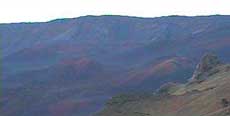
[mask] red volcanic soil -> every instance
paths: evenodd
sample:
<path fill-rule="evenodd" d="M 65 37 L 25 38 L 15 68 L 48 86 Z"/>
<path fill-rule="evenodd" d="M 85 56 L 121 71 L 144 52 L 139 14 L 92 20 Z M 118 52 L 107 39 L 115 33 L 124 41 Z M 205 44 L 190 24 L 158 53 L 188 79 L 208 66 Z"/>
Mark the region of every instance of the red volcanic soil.
<path fill-rule="evenodd" d="M 141 82 L 149 78 L 153 78 L 162 77 L 169 75 L 181 69 L 186 69 L 184 68 L 192 67 L 192 63 L 191 61 L 184 57 L 175 57 L 173 58 L 167 59 L 156 64 L 152 64 L 148 67 L 143 70 L 136 70 L 129 72 L 129 75 L 126 80 L 122 82 L 123 84 L 132 81 Z"/>
<path fill-rule="evenodd" d="M 95 63 L 91 60 L 87 58 L 79 58 L 77 59 L 65 59 L 60 62 L 61 65 L 71 65 L 84 67 L 90 64 L 94 64 Z"/>
<path fill-rule="evenodd" d="M 95 62 L 94 61 L 84 57 L 80 58 L 74 59 L 64 59 L 59 62 L 59 65 L 62 67 L 71 67 L 76 70 L 77 70 L 81 71 L 80 70 L 84 71 L 85 69 L 85 71 L 92 68 L 92 69 L 97 70 L 95 69 L 100 69 L 102 68 L 101 65 Z"/>
<path fill-rule="evenodd" d="M 59 45 L 55 47 L 57 47 L 57 51 L 60 53 L 65 53 L 63 54 L 70 53 L 83 53 L 85 51 L 89 50 L 91 46 L 89 45 L 78 45 L 80 44 L 74 45 L 65 44 L 63 45 Z"/>

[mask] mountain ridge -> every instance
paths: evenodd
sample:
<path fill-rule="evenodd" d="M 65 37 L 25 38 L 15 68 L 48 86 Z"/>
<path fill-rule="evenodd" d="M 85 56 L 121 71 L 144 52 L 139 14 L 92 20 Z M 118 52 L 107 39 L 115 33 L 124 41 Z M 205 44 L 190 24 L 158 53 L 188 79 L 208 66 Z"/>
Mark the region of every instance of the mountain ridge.
<path fill-rule="evenodd" d="M 20 116 L 31 116 L 31 114 L 37 114 L 42 113 L 43 116 L 49 116 L 56 115 L 51 113 L 49 109 L 55 111 L 59 109 L 60 104 L 64 104 L 68 108 L 77 110 L 65 110 L 63 114 L 76 114 L 79 116 L 87 116 L 101 109 L 109 98 L 119 93 L 141 91 L 148 92 L 158 89 L 162 84 L 170 82 L 177 83 L 185 82 L 191 76 L 200 58 L 204 53 L 209 52 L 215 53 L 222 59 L 227 62 L 229 61 L 230 37 L 230 16 L 191 17 L 191 18 L 172 16 L 152 19 L 106 16 L 108 17 L 83 17 L 79 20 L 61 20 L 54 22 L 28 24 L 12 24 L 0 25 L 0 42 L 2 66 L 2 76 L 3 100 L 5 116 L 11 116 L 17 113 Z M 78 106 L 87 104 L 87 108 Z M 62 64 L 67 61 L 67 65 Z M 13 108 L 13 111 L 8 110 Z"/>
<path fill-rule="evenodd" d="M 91 18 L 96 17 L 115 17 L 113 16 L 118 17 L 126 17 L 133 18 L 148 19 L 160 18 L 169 17 L 183 17 L 187 18 L 200 17 L 213 17 L 226 16 L 230 16 L 230 15 L 212 14 L 214 15 L 198 15 L 194 16 L 180 15 L 170 15 L 164 16 L 148 17 L 135 16 L 123 15 L 88 15 L 76 17 L 68 18 L 59 18 L 53 19 L 46 21 L 39 22 L 39 21 L 32 22 L 28 21 L 16 22 L 4 23 L 0 23 L 0 25 L 18 24 L 28 24 L 43 23 L 55 22 L 55 21 L 59 22 L 58 21 L 68 20 L 72 20 L 86 17 L 93 17 Z"/>

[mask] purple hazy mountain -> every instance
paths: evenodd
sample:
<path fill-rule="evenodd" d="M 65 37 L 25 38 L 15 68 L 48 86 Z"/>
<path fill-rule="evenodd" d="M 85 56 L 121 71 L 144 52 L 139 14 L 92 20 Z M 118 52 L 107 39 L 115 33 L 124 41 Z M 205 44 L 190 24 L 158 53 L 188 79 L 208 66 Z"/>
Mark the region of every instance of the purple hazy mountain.
<path fill-rule="evenodd" d="M 88 16 L 70 19 L 60 19 L 42 23 L 28 23 L 0 24 L 0 40 L 2 69 L 1 73 L 2 89 L 3 93 L 0 100 L 2 107 L 0 111 L 2 116 L 32 116 L 89 116 L 96 112 L 104 106 L 105 101 L 115 94 L 126 92 L 136 92 L 140 91 L 147 92 L 152 92 L 163 84 L 169 82 L 184 82 L 191 76 L 199 59 L 204 53 L 209 52 L 215 53 L 225 61 L 229 61 L 230 37 L 230 16 L 222 16 L 217 15 L 213 16 L 188 17 L 184 16 L 173 16 L 153 18 L 144 18 L 120 16 Z"/>

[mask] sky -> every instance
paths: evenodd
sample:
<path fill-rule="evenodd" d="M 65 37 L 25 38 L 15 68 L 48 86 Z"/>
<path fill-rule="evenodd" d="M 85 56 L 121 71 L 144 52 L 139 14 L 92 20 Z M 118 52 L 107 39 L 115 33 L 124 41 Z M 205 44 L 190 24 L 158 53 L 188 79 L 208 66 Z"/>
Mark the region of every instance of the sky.
<path fill-rule="evenodd" d="M 25 22 L 41 22 L 48 21 L 53 19 L 62 18 L 70 18 L 88 15 L 123 15 L 143 17 L 155 17 L 173 15 L 184 15 L 188 16 L 207 15 L 216 15 L 214 14 L 230 15 L 230 0 L 0 0 L 0 23 Z"/>

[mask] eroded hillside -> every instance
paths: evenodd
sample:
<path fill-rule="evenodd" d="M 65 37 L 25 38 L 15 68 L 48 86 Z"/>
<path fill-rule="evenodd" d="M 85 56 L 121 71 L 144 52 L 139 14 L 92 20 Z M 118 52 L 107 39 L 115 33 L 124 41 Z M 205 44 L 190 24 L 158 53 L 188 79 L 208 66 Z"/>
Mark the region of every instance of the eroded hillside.
<path fill-rule="evenodd" d="M 145 95 L 147 96 L 139 95 L 121 95 L 113 97 L 107 104 L 106 108 L 104 108 L 101 112 L 96 115 L 99 116 L 225 116 L 229 115 L 230 111 L 229 107 L 230 95 L 230 64 L 222 64 L 217 60 L 215 55 L 205 55 L 201 61 L 198 65 L 195 72 L 194 71 L 194 76 L 185 84 L 169 83 L 163 86 L 155 93 L 151 95 Z M 194 77 L 197 76 L 197 72 L 199 72 L 199 79 L 197 81 Z"/>
<path fill-rule="evenodd" d="M 146 18 L 123 16 L 87 16 L 69 19 L 62 19 L 39 23 L 30 23 L 0 24 L 0 34 L 1 84 L 2 93 L 0 103 L 4 105 L 0 108 L 2 116 L 33 116 L 71 116 L 89 116 L 101 109 L 109 98 L 120 93 L 141 91 L 150 92 L 158 88 L 163 84 L 169 82 L 185 83 L 187 79 L 191 77 L 196 65 L 203 54 L 207 52 L 212 52 L 216 54 L 226 62 L 230 61 L 229 57 L 230 41 L 230 16 L 214 15 L 212 16 L 199 16 L 195 17 L 179 16 L 171 16 L 151 18 Z"/>

